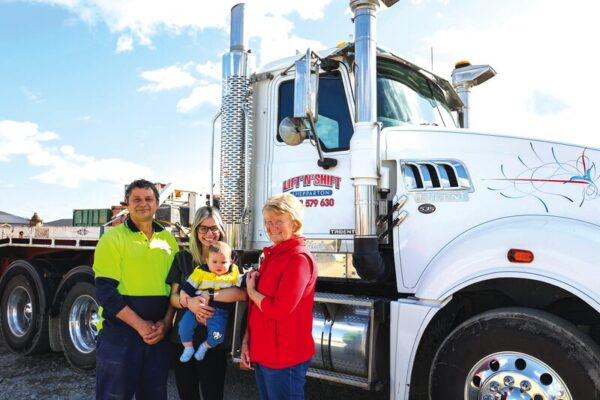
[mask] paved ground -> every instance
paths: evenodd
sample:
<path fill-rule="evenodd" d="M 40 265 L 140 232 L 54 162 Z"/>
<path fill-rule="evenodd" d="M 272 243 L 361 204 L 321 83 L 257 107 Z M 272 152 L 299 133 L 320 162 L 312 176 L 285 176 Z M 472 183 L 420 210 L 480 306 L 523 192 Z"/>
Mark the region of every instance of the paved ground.
<path fill-rule="evenodd" d="M 62 400 L 88 400 L 94 398 L 95 377 L 93 373 L 84 373 L 73 370 L 69 367 L 67 362 L 60 353 L 51 353 L 32 356 L 23 356 L 10 353 L 0 337 L 0 400 L 27 399 Z M 315 380 L 309 378 L 306 388 L 306 400 L 329 399 L 356 400 L 361 399 L 383 400 L 387 398 L 386 393 L 371 393 L 356 389 Z M 249 400 L 258 398 L 252 373 L 241 371 L 236 367 L 231 365 L 228 372 L 225 398 L 233 400 L 241 399 Z M 174 380 L 172 375 L 169 381 L 169 399 L 178 399 L 174 385 Z"/>

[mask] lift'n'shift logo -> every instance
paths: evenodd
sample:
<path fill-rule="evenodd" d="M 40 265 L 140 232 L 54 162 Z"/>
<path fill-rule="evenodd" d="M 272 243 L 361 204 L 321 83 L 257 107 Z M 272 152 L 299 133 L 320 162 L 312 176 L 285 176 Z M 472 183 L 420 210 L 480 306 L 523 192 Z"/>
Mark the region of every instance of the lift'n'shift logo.
<path fill-rule="evenodd" d="M 333 193 L 333 189 L 339 190 L 341 185 L 341 177 L 324 174 L 307 174 L 289 178 L 283 181 L 283 193 L 290 192 L 297 197 L 327 196 L 331 196 Z M 307 190 L 293 190 L 296 189 L 304 189 L 307 188 Z M 319 188 L 330 188 L 328 189 L 317 189 Z"/>

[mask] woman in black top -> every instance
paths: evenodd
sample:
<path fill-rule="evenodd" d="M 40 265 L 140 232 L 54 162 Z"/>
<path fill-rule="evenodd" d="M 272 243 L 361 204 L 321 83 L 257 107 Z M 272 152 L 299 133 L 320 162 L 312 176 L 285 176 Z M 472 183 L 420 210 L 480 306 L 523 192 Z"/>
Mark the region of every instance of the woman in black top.
<path fill-rule="evenodd" d="M 176 255 L 166 282 L 171 285 L 170 303 L 177 309 L 176 319 L 170 335 L 174 348 L 173 364 L 178 392 L 181 400 L 200 400 L 200 388 L 203 400 L 218 400 L 223 399 L 225 377 L 230 340 L 226 340 L 223 344 L 212 349 L 208 352 L 202 361 L 180 362 L 178 356 L 183 348 L 178 333 L 178 325 L 184 310 L 179 301 L 179 284 L 187 279 L 197 265 L 207 269 L 206 264 L 206 257 L 208 253 L 208 247 L 215 242 L 226 240 L 224 225 L 218 209 L 211 207 L 202 207 L 196 212 L 192 226 L 189 244 L 189 251 L 181 251 Z M 228 288 L 216 292 L 215 301 L 228 302 L 230 321 L 228 327 L 234 326 L 231 319 L 234 315 L 234 302 L 246 300 L 246 292 L 238 288 Z M 208 308 L 204 303 L 200 296 L 191 298 L 187 308 L 197 314 L 205 315 Z M 196 336 L 194 342 L 195 347 L 207 338 L 205 327 Z M 231 338 L 232 329 L 228 328 L 228 338 Z"/>

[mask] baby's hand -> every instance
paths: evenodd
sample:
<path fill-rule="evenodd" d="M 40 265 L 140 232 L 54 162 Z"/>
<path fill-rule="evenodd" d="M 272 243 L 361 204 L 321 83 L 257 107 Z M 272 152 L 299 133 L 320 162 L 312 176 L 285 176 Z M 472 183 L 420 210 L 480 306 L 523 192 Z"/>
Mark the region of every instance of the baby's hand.
<path fill-rule="evenodd" d="M 179 295 L 179 301 L 181 305 L 185 308 L 189 307 L 188 306 L 188 302 L 190 298 L 190 297 L 185 291 L 181 291 Z"/>
<path fill-rule="evenodd" d="M 204 304 L 208 304 L 210 299 L 210 294 L 208 290 L 204 290 L 201 294 L 200 296 L 205 300 L 204 303 Z"/>

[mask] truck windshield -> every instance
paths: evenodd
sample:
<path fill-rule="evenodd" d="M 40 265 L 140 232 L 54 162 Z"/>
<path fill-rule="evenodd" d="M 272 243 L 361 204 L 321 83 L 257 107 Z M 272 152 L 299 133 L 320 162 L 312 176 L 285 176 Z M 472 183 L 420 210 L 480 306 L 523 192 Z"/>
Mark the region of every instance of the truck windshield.
<path fill-rule="evenodd" d="M 405 125 L 428 125 L 450 127 L 457 127 L 452 115 L 444 99 L 444 93 L 435 83 L 431 82 L 424 76 L 402 64 L 396 63 L 378 58 L 377 69 L 377 110 L 378 120 L 385 127 Z"/>

